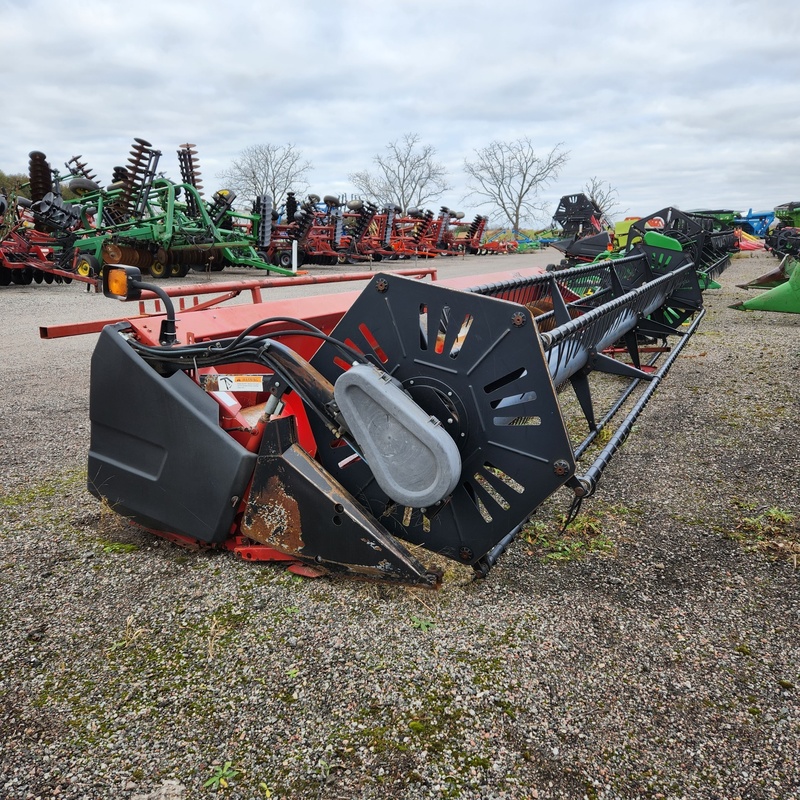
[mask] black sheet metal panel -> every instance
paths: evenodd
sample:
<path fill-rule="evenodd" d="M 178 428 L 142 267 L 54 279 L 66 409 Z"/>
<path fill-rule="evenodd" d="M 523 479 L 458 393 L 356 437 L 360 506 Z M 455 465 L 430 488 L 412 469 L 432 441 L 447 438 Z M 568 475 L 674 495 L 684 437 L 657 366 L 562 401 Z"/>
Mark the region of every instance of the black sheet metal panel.
<path fill-rule="evenodd" d="M 90 399 L 91 436 L 88 471 L 88 491 L 107 502 L 113 510 L 150 529 L 184 535 L 210 544 L 226 540 L 238 506 L 255 466 L 256 458 L 219 427 L 219 405 L 181 370 L 167 377 L 160 375 L 135 352 L 121 333 L 127 323 L 104 327 L 92 357 Z"/>
<path fill-rule="evenodd" d="M 367 463 L 350 449 L 339 445 L 316 419 L 311 421 L 319 449 L 316 459 L 395 536 L 472 565 L 522 522 L 575 472 L 571 448 L 532 315 L 523 305 L 391 275 L 376 275 L 337 326 L 332 336 L 350 342 L 396 378 L 424 411 L 438 418 L 457 444 L 463 461 L 461 475 L 449 501 L 428 510 L 397 506 L 380 490 Z M 324 343 L 311 362 L 331 382 L 348 368 L 336 348 Z"/>

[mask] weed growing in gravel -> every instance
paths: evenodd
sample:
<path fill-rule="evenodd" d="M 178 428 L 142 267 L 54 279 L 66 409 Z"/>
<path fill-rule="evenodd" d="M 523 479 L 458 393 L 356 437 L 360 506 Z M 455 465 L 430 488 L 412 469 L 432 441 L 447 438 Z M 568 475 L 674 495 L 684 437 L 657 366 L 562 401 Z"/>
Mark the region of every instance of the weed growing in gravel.
<path fill-rule="evenodd" d="M 524 528 L 522 539 L 534 547 L 530 552 L 545 561 L 565 562 L 579 559 L 590 554 L 613 554 L 616 545 L 609 535 L 604 531 L 605 523 L 610 516 L 620 517 L 631 512 L 623 507 L 610 507 L 605 513 L 605 518 L 591 514 L 580 514 L 565 526 L 566 519 L 565 515 L 559 515 L 555 521 L 557 528 L 552 522 L 534 521 Z"/>
<path fill-rule="evenodd" d="M 209 659 L 213 659 L 216 654 L 219 643 L 231 629 L 225 626 L 215 614 L 212 618 L 208 633 L 207 641 L 208 655 Z"/>
<path fill-rule="evenodd" d="M 778 507 L 760 507 L 753 503 L 734 498 L 733 503 L 739 518 L 734 528 L 724 532 L 727 537 L 742 544 L 746 550 L 764 552 L 779 558 L 788 558 L 797 566 L 800 553 L 800 529 L 794 514 Z"/>
<path fill-rule="evenodd" d="M 231 761 L 226 761 L 223 765 L 216 767 L 212 775 L 203 785 L 204 788 L 211 788 L 215 790 L 224 789 L 228 787 L 230 782 L 236 778 L 242 771 L 234 768 Z"/>
<path fill-rule="evenodd" d="M 422 618 L 415 615 L 411 615 L 410 619 L 411 623 L 414 628 L 423 632 L 426 632 L 435 625 L 436 622 Z"/>
<path fill-rule="evenodd" d="M 121 638 L 110 645 L 105 652 L 109 654 L 121 649 L 126 649 L 131 647 L 147 633 L 149 633 L 149 629 L 142 627 L 136 627 L 134 624 L 134 617 L 131 615 L 126 618 L 126 626 Z"/>

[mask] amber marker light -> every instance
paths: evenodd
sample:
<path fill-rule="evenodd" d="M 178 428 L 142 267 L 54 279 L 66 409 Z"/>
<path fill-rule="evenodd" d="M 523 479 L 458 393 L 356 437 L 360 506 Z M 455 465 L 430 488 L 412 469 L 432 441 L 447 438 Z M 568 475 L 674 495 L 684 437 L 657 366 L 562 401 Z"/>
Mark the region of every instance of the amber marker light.
<path fill-rule="evenodd" d="M 141 272 L 137 267 L 122 265 L 104 265 L 103 272 L 103 292 L 104 296 L 125 301 L 130 300 L 138 300 L 141 295 L 141 286 L 137 285 L 141 280 Z"/>

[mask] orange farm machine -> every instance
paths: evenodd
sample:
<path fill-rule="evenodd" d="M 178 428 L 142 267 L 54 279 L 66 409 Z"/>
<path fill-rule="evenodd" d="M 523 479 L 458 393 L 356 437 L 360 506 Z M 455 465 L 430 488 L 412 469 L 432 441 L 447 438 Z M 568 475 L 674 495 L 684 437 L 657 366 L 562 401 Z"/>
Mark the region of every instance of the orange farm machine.
<path fill-rule="evenodd" d="M 300 203 L 293 193 L 288 193 L 282 215 L 274 214 L 271 228 L 263 227 L 264 238 L 258 244 L 269 260 L 284 267 L 314 263 L 321 264 L 378 262 L 384 259 L 431 258 L 438 256 L 473 254 L 478 253 L 487 218 L 477 215 L 470 225 L 463 225 L 463 213 L 442 207 L 437 217 L 431 210 L 411 209 L 406 212 L 394 205 L 388 205 L 379 210 L 375 204 L 357 198 L 344 204 L 337 197 L 312 195 Z M 262 209 L 256 208 L 255 212 L 263 217 Z"/>
<path fill-rule="evenodd" d="M 704 315 L 697 265 L 673 240 L 648 231 L 626 257 L 555 272 L 535 270 L 438 281 L 389 272 L 373 274 L 362 291 L 231 306 L 174 308 L 173 297 L 192 288 L 143 283 L 135 266 L 105 266 L 103 280 L 106 295 L 132 301 L 151 288 L 163 303 L 161 315 L 133 315 L 102 327 L 91 364 L 88 488 L 110 508 L 157 535 L 190 547 L 227 549 L 251 561 L 282 561 L 301 574 L 327 573 L 427 587 L 439 584 L 442 569 L 425 565 L 424 550 L 473 568 L 477 576 L 485 576 L 543 501 L 565 486 L 574 511 L 594 490 L 601 475 Z M 567 431 L 562 391 L 574 394 L 586 432 L 579 442 Z M 594 384 L 601 374 L 617 388 L 613 401 Z M 79 332 L 45 328 L 45 338 Z"/>

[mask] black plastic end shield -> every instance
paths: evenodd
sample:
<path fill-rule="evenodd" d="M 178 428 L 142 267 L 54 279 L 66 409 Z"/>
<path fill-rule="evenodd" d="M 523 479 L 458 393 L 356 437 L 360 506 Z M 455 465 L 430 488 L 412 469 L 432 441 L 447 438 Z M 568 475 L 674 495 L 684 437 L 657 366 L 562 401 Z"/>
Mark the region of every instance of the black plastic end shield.
<path fill-rule="evenodd" d="M 209 543 L 223 542 L 229 534 L 239 502 L 244 493 L 255 466 L 256 456 L 243 448 L 219 427 L 218 404 L 184 373 L 179 371 L 168 377 L 161 376 L 137 354 L 120 333 L 121 326 L 108 326 L 102 331 L 92 358 L 90 397 L 91 438 L 88 469 L 89 492 L 106 501 L 113 510 L 150 529 L 178 534 Z"/>

